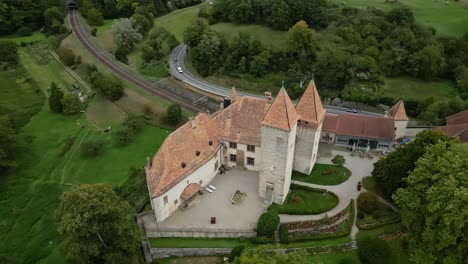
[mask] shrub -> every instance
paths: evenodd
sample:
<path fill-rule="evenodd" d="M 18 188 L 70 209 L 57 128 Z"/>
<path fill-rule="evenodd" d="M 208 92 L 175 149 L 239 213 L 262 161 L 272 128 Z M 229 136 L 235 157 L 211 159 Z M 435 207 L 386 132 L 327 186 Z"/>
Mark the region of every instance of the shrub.
<path fill-rule="evenodd" d="M 33 31 L 30 28 L 26 27 L 21 27 L 17 32 L 18 35 L 21 36 L 28 36 L 32 35 Z"/>
<path fill-rule="evenodd" d="M 269 211 L 267 212 L 262 214 L 259 219 L 257 226 L 257 234 L 258 236 L 262 236 L 273 237 L 274 234 L 279 224 L 280 220 L 280 219 L 277 212 L 275 211 Z"/>
<path fill-rule="evenodd" d="M 81 103 L 78 97 L 73 94 L 70 93 L 66 93 L 61 100 L 62 108 L 63 108 L 63 112 L 67 114 L 74 114 L 79 113 L 79 112 L 81 109 Z"/>
<path fill-rule="evenodd" d="M 281 243 L 288 244 L 289 242 L 289 230 L 287 225 L 280 225 L 279 231 L 279 235 L 280 241 Z"/>
<path fill-rule="evenodd" d="M 363 211 L 364 212 L 369 214 L 373 212 L 376 209 L 377 205 L 377 198 L 375 194 L 368 192 L 364 192 L 359 195 L 357 201 L 358 209 Z"/>
<path fill-rule="evenodd" d="M 97 28 L 93 28 L 91 31 L 91 35 L 94 36 L 98 35 L 97 34 L 98 29 Z"/>
<path fill-rule="evenodd" d="M 273 237 L 253 237 L 249 240 L 254 244 L 264 244 L 275 243 L 275 238 Z"/>
<path fill-rule="evenodd" d="M 167 122 L 172 125 L 177 125 L 182 119 L 182 110 L 180 105 L 175 103 L 172 103 L 167 109 Z"/>
<path fill-rule="evenodd" d="M 236 258 L 240 257 L 245 248 L 244 246 L 237 246 L 232 249 L 228 258 L 228 259 L 229 262 L 233 262 Z"/>
<path fill-rule="evenodd" d="M 358 254 L 360 259 L 363 264 L 371 264 L 376 263 L 376 259 L 381 263 L 388 263 L 388 260 L 391 255 L 391 251 L 387 243 L 383 240 L 376 238 L 368 238 L 358 242 Z"/>
<path fill-rule="evenodd" d="M 125 63 L 123 64 L 128 64 L 128 59 L 127 55 L 121 48 L 117 48 L 117 49 L 114 54 L 115 59 L 119 61 Z"/>
<path fill-rule="evenodd" d="M 337 155 L 330 161 L 333 161 L 331 162 L 341 168 L 345 163 L 345 158 L 341 155 Z"/>
<path fill-rule="evenodd" d="M 116 141 L 117 145 L 124 146 L 128 145 L 131 141 L 134 134 L 132 130 L 126 127 L 123 127 L 123 128 L 117 131 L 116 134 Z"/>
<path fill-rule="evenodd" d="M 72 50 L 65 48 L 62 47 L 58 49 L 57 53 L 63 63 L 68 66 L 71 66 L 75 64 L 75 56 Z"/>
<path fill-rule="evenodd" d="M 104 146 L 104 141 L 101 139 L 90 139 L 90 140 L 83 142 L 83 144 L 81 146 L 81 156 L 86 157 L 96 157 L 103 152 Z"/>
<path fill-rule="evenodd" d="M 359 219 L 363 219 L 364 217 L 364 213 L 362 211 L 358 211 L 357 216 Z"/>

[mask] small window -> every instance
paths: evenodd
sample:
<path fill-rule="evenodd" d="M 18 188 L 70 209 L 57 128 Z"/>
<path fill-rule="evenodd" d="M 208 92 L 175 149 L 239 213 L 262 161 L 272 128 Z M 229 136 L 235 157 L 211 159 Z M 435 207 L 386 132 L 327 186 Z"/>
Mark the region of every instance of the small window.
<path fill-rule="evenodd" d="M 167 195 L 163 197 L 163 200 L 165 206 L 168 202 L 168 199 Z"/>
<path fill-rule="evenodd" d="M 219 166 L 218 161 L 218 159 L 215 163 L 214 170 L 215 172 L 218 168 L 218 164 Z M 201 183 L 200 182 L 200 184 L 201 184 Z"/>
<path fill-rule="evenodd" d="M 247 157 L 247 164 L 253 166 L 255 165 L 255 159 L 250 157 Z"/>
<path fill-rule="evenodd" d="M 200 179 L 199 184 L 202 185 L 202 180 L 201 181 Z"/>
<path fill-rule="evenodd" d="M 230 144 L 230 148 L 232 148 L 236 149 L 237 147 L 237 143 L 233 142 L 230 142 L 229 146 Z"/>
<path fill-rule="evenodd" d="M 255 146 L 251 145 L 247 145 L 247 151 L 251 152 L 255 152 Z"/>
<path fill-rule="evenodd" d="M 230 154 L 230 161 L 232 162 L 236 162 L 237 157 L 236 156 L 235 154 Z"/>
<path fill-rule="evenodd" d="M 188 186 L 190 182 L 187 180 L 187 184 Z"/>
<path fill-rule="evenodd" d="M 174 205 L 177 205 L 178 201 L 177 199 L 175 200 L 174 201 Z"/>

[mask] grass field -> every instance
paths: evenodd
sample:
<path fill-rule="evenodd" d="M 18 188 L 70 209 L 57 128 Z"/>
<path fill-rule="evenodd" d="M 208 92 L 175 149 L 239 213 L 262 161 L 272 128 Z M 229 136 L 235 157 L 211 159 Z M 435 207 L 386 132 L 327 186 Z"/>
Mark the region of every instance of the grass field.
<path fill-rule="evenodd" d="M 451 82 L 445 80 L 441 81 L 428 82 L 412 78 L 398 77 L 400 78 L 387 78 L 385 81 L 385 85 L 381 87 L 381 91 L 383 95 L 392 97 L 396 99 L 410 99 L 423 100 L 429 97 L 440 98 L 449 98 L 457 96 L 458 92 Z"/>
<path fill-rule="evenodd" d="M 38 32 L 34 32 L 33 34 L 29 36 L 25 36 L 11 35 L 1 37 L 2 40 L 10 40 L 15 42 L 18 44 L 20 44 L 22 42 L 26 43 L 40 41 L 46 40 L 47 37 L 43 34 Z"/>
<path fill-rule="evenodd" d="M 335 165 L 327 164 L 315 164 L 315 165 L 310 174 L 306 175 L 296 171 L 293 171 L 292 175 L 292 179 L 305 182 L 316 184 L 325 185 L 337 185 L 346 181 L 351 175 L 351 171 L 345 167 L 341 168 Z M 322 172 L 332 172 L 332 174 L 327 175 L 323 175 Z"/>
<path fill-rule="evenodd" d="M 326 193 L 325 196 L 323 192 L 311 190 L 297 189 L 292 186 L 288 195 L 284 203 L 281 205 L 274 204 L 270 206 L 269 210 L 274 210 L 281 214 L 319 214 L 330 210 L 335 207 L 338 203 L 338 198 L 332 194 Z M 297 202 L 294 197 L 300 197 L 303 202 Z"/>
<path fill-rule="evenodd" d="M 413 11 L 417 22 L 425 25 L 434 27 L 439 35 L 461 36 L 468 31 L 466 26 L 468 23 L 468 5 L 462 1 L 443 1 L 421 0 L 399 0 L 399 3 L 388 3 L 382 0 L 347 0 L 345 7 L 352 7 L 365 8 L 369 6 L 378 8 L 387 11 L 396 7 L 406 7 Z M 342 6 L 343 1 L 339 0 L 330 0 L 333 2 Z"/>

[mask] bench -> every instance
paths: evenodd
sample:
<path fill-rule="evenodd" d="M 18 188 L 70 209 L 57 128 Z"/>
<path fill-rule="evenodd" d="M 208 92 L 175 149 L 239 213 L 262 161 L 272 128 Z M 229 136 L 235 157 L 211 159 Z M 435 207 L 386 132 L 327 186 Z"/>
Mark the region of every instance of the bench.
<path fill-rule="evenodd" d="M 210 188 L 205 188 L 206 191 L 210 193 L 214 193 L 213 192 Z"/>
<path fill-rule="evenodd" d="M 212 185 L 209 185 L 208 187 L 214 190 L 218 189 Z"/>

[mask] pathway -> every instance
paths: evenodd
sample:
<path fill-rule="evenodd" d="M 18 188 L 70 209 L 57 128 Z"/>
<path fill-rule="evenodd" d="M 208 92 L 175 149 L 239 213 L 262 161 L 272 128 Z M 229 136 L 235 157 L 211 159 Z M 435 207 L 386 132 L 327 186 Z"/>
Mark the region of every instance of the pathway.
<path fill-rule="evenodd" d="M 371 175 L 373 168 L 373 164 L 377 159 L 372 160 L 355 157 L 350 156 L 350 152 L 345 151 L 332 148 L 332 146 L 325 144 L 320 144 L 319 149 L 319 157 L 316 163 L 327 164 L 332 164 L 331 160 L 335 155 L 339 154 L 344 156 L 346 160 L 345 166 L 353 173 L 348 180 L 338 185 L 328 186 L 308 183 L 297 181 L 290 181 L 293 183 L 309 187 L 325 189 L 335 193 L 339 198 L 339 202 L 336 207 L 324 213 L 316 215 L 289 215 L 281 214 L 280 217 L 282 223 L 301 221 L 315 220 L 322 219 L 325 215 L 332 216 L 346 208 L 352 198 L 355 200 L 355 209 L 356 207 L 356 199 L 362 191 L 357 191 L 357 185 L 360 180 L 362 183 L 362 178 Z M 354 239 L 355 235 L 358 231 L 358 227 L 354 224 L 351 233 L 352 238 Z M 357 210 L 355 210 L 355 222 L 357 215 Z"/>

